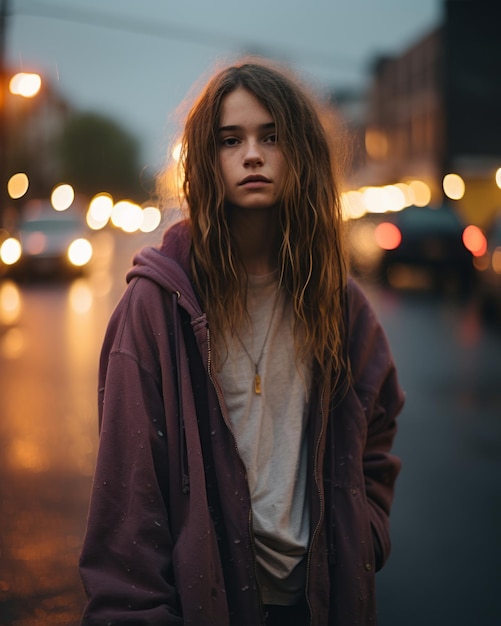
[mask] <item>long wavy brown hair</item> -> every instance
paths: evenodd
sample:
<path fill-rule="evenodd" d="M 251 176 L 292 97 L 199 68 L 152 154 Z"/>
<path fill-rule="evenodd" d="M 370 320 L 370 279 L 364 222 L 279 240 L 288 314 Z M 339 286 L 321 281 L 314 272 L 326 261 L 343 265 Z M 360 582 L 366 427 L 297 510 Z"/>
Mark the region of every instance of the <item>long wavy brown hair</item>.
<path fill-rule="evenodd" d="M 328 132 L 322 118 L 321 107 L 289 73 L 261 60 L 245 60 L 219 72 L 210 80 L 187 116 L 183 137 L 180 163 L 184 176 L 183 188 L 192 228 L 192 273 L 215 336 L 223 337 L 226 332 L 235 332 L 246 317 L 247 276 L 229 228 L 225 203 L 225 192 L 219 167 L 217 133 L 222 102 L 225 96 L 239 87 L 249 90 L 270 112 L 276 125 L 277 144 L 284 154 L 288 168 L 279 215 L 281 243 L 277 260 L 281 285 L 290 295 L 294 313 L 296 352 L 299 358 L 312 358 L 319 364 L 332 363 L 338 374 L 345 363 L 343 344 L 344 331 L 343 310 L 346 294 L 347 272 L 340 198 L 334 142 L 336 131 Z"/>

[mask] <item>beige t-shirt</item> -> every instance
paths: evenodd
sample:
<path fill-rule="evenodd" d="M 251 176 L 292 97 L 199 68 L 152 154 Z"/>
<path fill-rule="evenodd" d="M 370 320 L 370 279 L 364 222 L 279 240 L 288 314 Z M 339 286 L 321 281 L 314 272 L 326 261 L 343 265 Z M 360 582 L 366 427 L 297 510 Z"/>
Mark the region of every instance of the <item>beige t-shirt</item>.
<path fill-rule="evenodd" d="M 218 374 L 239 452 L 247 470 L 253 513 L 253 524 L 260 586 L 264 603 L 289 605 L 295 603 L 304 591 L 305 579 L 305 559 L 309 538 L 309 513 L 306 496 L 307 446 L 305 431 L 311 367 L 301 364 L 298 370 L 294 344 L 292 306 L 282 290 L 277 294 L 277 273 L 267 275 L 250 277 L 247 306 L 252 323 L 239 331 L 238 337 L 227 337 L 227 357 L 222 364 Z M 261 381 L 261 394 L 256 394 L 254 388 L 255 364 L 263 351 L 259 366 Z"/>

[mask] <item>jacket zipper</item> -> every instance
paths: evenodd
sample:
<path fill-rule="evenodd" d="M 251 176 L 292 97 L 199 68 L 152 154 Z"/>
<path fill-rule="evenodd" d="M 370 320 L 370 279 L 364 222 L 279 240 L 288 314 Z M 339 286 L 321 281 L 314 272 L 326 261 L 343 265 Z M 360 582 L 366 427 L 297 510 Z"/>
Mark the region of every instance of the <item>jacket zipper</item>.
<path fill-rule="evenodd" d="M 218 403 L 223 420 L 231 435 L 236 453 L 243 465 L 235 437 L 232 429 L 223 407 L 222 397 L 218 383 L 213 376 L 212 369 L 211 346 L 211 336 L 209 326 L 206 327 L 208 352 L 207 361 L 208 376 L 212 383 L 216 392 Z M 257 573 L 257 561 L 256 550 L 253 531 L 252 514 L 252 508 L 246 470 L 245 475 L 249 502 L 248 525 L 247 529 L 250 544 L 252 548 L 254 576 L 259 597 L 261 599 L 261 593 Z M 260 603 L 261 620 L 264 625 L 264 613 L 262 600 Z"/>

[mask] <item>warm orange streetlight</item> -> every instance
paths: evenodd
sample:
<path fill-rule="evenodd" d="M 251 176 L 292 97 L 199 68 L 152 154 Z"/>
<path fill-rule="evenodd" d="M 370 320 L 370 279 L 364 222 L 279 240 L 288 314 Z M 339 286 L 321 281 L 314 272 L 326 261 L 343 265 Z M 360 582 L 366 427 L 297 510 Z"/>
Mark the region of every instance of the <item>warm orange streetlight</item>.
<path fill-rule="evenodd" d="M 28 189 L 29 185 L 29 180 L 27 175 L 23 172 L 19 172 L 11 176 L 7 184 L 7 189 L 8 193 L 11 198 L 16 199 L 20 198 L 25 195 Z"/>
<path fill-rule="evenodd" d="M 9 89 L 12 94 L 28 98 L 34 97 L 39 91 L 41 87 L 41 76 L 35 73 L 16 73 L 11 79 L 9 83 Z"/>

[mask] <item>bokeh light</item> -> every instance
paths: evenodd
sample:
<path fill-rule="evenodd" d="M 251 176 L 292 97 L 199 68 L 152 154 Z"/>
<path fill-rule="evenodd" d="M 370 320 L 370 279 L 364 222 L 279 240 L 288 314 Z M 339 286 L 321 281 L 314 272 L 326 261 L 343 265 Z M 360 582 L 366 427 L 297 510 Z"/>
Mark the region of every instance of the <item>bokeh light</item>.
<path fill-rule="evenodd" d="M 382 250 L 394 250 L 399 246 L 402 240 L 401 232 L 396 225 L 389 222 L 384 222 L 375 227 L 374 235 L 376 242 Z"/>
<path fill-rule="evenodd" d="M 47 235 L 39 230 L 34 232 L 30 233 L 25 237 L 23 237 L 23 246 L 26 252 L 33 256 L 38 255 L 42 253 L 45 249 L 47 245 Z"/>
<path fill-rule="evenodd" d="M 449 198 L 455 200 L 459 200 L 464 197 L 465 191 L 465 183 L 463 179 L 457 174 L 450 173 L 444 176 L 442 184 L 445 195 Z"/>
<path fill-rule="evenodd" d="M 89 205 L 86 216 L 87 225 L 93 230 L 99 230 L 105 227 L 111 216 L 113 208 L 113 199 L 109 193 L 101 193 L 94 196 L 90 202 Z"/>
<path fill-rule="evenodd" d="M 392 212 L 397 212 L 402 210 L 407 206 L 406 201 L 406 197 L 401 188 L 396 185 L 388 185 L 383 188 L 387 200 L 388 210 Z"/>
<path fill-rule="evenodd" d="M 87 239 L 83 238 L 79 238 L 71 243 L 68 249 L 68 258 L 74 266 L 81 267 L 87 264 L 91 260 L 93 251 L 91 243 Z"/>
<path fill-rule="evenodd" d="M 6 265 L 12 265 L 16 263 L 21 257 L 22 249 L 20 242 L 16 238 L 10 237 L 4 241 L 0 247 L 0 260 Z"/>
<path fill-rule="evenodd" d="M 425 182 L 418 180 L 414 180 L 409 183 L 409 186 L 414 196 L 414 205 L 421 207 L 427 206 L 431 200 L 431 191 L 429 187 Z"/>
<path fill-rule="evenodd" d="M 92 307 L 94 299 L 91 288 L 86 281 L 79 279 L 72 283 L 69 293 L 69 303 L 72 310 L 76 313 L 82 315 L 88 313 Z"/>
<path fill-rule="evenodd" d="M 485 254 L 487 250 L 487 241 L 485 235 L 479 227 L 475 225 L 468 225 L 463 232 L 462 239 L 465 246 L 476 258 Z"/>
<path fill-rule="evenodd" d="M 22 305 L 22 300 L 20 291 L 17 285 L 12 281 L 8 280 L 0 284 L 0 322 L 6 326 L 10 325 L 16 322 L 20 316 Z"/>
<path fill-rule="evenodd" d="M 498 168 L 495 175 L 495 180 L 498 187 L 501 188 L 501 168 Z"/>
<path fill-rule="evenodd" d="M 384 213 L 389 210 L 389 203 L 388 196 L 382 187 L 371 187 L 364 188 L 363 195 L 363 199 L 368 211 L 371 213 Z"/>
<path fill-rule="evenodd" d="M 15 326 L 8 329 L 4 334 L 0 336 L 0 353 L 3 358 L 12 360 L 21 357 L 28 348 L 25 333 L 21 328 Z"/>
<path fill-rule="evenodd" d="M 367 128 L 365 136 L 365 147 L 368 155 L 374 159 L 382 159 L 387 156 L 389 147 L 387 138 L 383 131 L 372 128 Z"/>
<path fill-rule="evenodd" d="M 8 194 L 12 199 L 16 199 L 20 198 L 25 195 L 28 189 L 29 185 L 29 180 L 27 174 L 20 172 L 13 175 L 9 180 L 7 186 Z"/>
<path fill-rule="evenodd" d="M 114 226 L 121 228 L 124 232 L 131 233 L 138 231 L 143 221 L 143 216 L 141 207 L 132 201 L 127 200 L 123 200 L 116 203 L 113 208 L 111 216 L 111 220 Z"/>
<path fill-rule="evenodd" d="M 143 219 L 140 228 L 141 231 L 147 233 L 152 232 L 158 228 L 161 222 L 161 212 L 157 207 L 153 206 L 148 206 L 143 209 L 142 213 L 143 215 Z"/>
<path fill-rule="evenodd" d="M 413 205 L 415 202 L 415 196 L 413 191 L 411 187 L 407 184 L 403 182 L 400 182 L 395 185 L 403 194 L 405 200 L 405 204 L 404 208 Z"/>
<path fill-rule="evenodd" d="M 39 91 L 41 87 L 41 76 L 35 73 L 16 73 L 11 79 L 9 83 L 9 89 L 12 94 L 22 96 L 26 98 L 34 97 Z"/>
<path fill-rule="evenodd" d="M 71 205 L 75 197 L 74 189 L 71 185 L 67 184 L 61 184 L 53 189 L 51 196 L 51 203 L 53 207 L 56 211 L 64 211 L 68 209 Z"/>
<path fill-rule="evenodd" d="M 359 191 L 354 190 L 343 193 L 341 198 L 343 218 L 346 220 L 351 219 L 358 219 L 364 216 L 367 212 L 367 208 L 365 204 L 363 194 Z"/>

